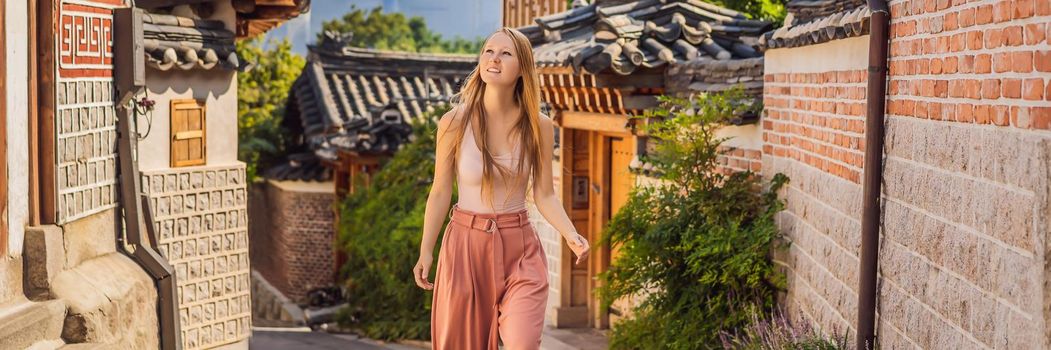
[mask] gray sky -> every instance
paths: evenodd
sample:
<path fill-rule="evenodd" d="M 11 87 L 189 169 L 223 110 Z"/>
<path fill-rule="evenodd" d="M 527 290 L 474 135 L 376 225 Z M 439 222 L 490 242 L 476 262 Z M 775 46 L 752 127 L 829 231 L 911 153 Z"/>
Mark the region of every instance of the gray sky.
<path fill-rule="evenodd" d="M 425 18 L 428 28 L 448 39 L 458 35 L 467 39 L 486 35 L 497 29 L 501 23 L 501 13 L 502 1 L 492 0 L 312 0 L 310 11 L 269 32 L 266 38 L 287 38 L 292 42 L 294 51 L 302 55 L 306 54 L 306 44 L 314 41 L 323 22 L 340 17 L 350 11 L 352 5 L 368 10 L 378 6 L 383 6 L 384 12 L 403 12 L 407 17 L 418 16 Z"/>

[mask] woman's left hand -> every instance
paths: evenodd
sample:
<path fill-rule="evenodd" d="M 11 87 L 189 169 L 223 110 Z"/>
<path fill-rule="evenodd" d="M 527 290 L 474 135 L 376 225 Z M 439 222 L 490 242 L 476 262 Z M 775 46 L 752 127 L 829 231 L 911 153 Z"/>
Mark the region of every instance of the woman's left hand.
<path fill-rule="evenodd" d="M 565 237 L 571 249 L 577 257 L 575 264 L 578 264 L 588 259 L 590 247 L 588 240 L 581 235 L 575 232 L 573 232 Z"/>

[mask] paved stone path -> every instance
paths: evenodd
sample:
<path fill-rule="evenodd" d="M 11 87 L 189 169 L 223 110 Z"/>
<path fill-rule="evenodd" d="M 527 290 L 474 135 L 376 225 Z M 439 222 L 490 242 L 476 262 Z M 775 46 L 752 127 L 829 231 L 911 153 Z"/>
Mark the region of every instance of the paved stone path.
<path fill-rule="evenodd" d="M 250 342 L 251 350 L 365 350 L 424 350 L 421 348 L 399 344 L 380 343 L 374 340 L 360 338 L 354 335 L 312 332 L 307 328 L 279 328 L 255 327 Z M 590 329 L 555 329 L 547 327 L 544 332 L 544 339 L 541 350 L 595 350 L 608 349 L 608 340 L 603 332 Z"/>
<path fill-rule="evenodd" d="M 333 334 L 321 332 L 312 332 L 293 328 L 287 329 L 265 329 L 257 328 L 253 330 L 249 345 L 251 350 L 376 350 L 401 350 L 418 349 L 398 344 L 380 344 L 372 340 L 359 338 L 353 335 Z"/>

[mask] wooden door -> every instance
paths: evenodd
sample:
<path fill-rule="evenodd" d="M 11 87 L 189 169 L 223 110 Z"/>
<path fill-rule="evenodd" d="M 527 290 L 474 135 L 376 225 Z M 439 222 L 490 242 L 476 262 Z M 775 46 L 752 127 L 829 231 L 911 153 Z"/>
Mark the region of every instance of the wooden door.
<path fill-rule="evenodd" d="M 574 144 L 579 146 L 573 148 L 574 159 L 571 165 L 571 183 L 574 189 L 575 203 L 571 202 L 571 219 L 578 232 L 586 237 L 590 236 L 588 225 L 588 211 L 590 192 L 588 177 L 587 148 L 588 134 L 584 132 L 576 131 L 573 135 Z M 572 264 L 571 275 L 571 284 L 573 288 L 570 302 L 571 306 L 587 307 L 587 282 L 589 278 L 586 263 Z M 566 249 L 569 253 L 569 261 L 575 261 L 575 257 L 567 244 Z"/>
<path fill-rule="evenodd" d="M 628 165 L 634 155 L 634 139 L 628 133 L 612 133 L 584 130 L 562 129 L 561 149 L 563 203 L 578 232 L 592 242 L 591 256 L 586 264 L 574 265 L 575 257 L 564 241 L 561 271 L 561 304 L 556 313 L 555 326 L 560 327 L 579 327 L 608 328 L 611 320 L 610 310 L 614 311 L 613 322 L 631 306 L 619 301 L 610 309 L 601 308 L 601 303 L 594 293 L 600 285 L 597 275 L 607 270 L 617 251 L 613 246 L 597 244 L 610 217 L 625 204 L 634 182 L 634 177 L 628 170 Z"/>
<path fill-rule="evenodd" d="M 634 180 L 626 170 L 633 154 L 634 141 L 629 133 L 592 132 L 590 156 L 591 160 L 591 180 L 594 187 L 592 193 L 597 198 L 590 205 L 590 230 L 589 241 L 598 242 L 601 238 L 614 210 L 619 208 L 626 202 L 627 194 Z M 608 270 L 614 258 L 614 249 L 607 244 L 593 244 L 591 262 L 589 268 L 589 325 L 595 328 L 609 328 L 611 311 L 622 314 L 619 309 L 613 308 L 608 309 L 600 308 L 601 304 L 595 293 L 601 282 L 596 276 Z"/>
<path fill-rule="evenodd" d="M 590 205 L 593 196 L 590 175 L 589 140 L 590 132 L 571 129 L 562 129 L 560 135 L 561 186 L 563 197 L 563 204 L 577 232 L 585 237 L 590 237 L 589 231 Z M 575 256 L 564 240 L 562 240 L 561 268 L 560 272 L 561 294 L 560 306 L 556 314 L 555 325 L 559 328 L 588 326 L 589 288 L 590 275 L 588 263 L 574 264 Z"/>
<path fill-rule="evenodd" d="M 607 222 L 628 202 L 630 192 L 635 182 L 635 176 L 629 170 L 629 165 L 634 155 L 634 146 L 629 138 L 618 137 L 610 139 L 608 170 L 609 175 L 609 208 Z M 628 316 L 633 300 L 622 299 L 614 302 L 611 306 L 610 324 L 615 324 L 620 318 Z M 619 257 L 619 245 L 609 246 L 610 252 L 609 257 L 611 263 Z"/>

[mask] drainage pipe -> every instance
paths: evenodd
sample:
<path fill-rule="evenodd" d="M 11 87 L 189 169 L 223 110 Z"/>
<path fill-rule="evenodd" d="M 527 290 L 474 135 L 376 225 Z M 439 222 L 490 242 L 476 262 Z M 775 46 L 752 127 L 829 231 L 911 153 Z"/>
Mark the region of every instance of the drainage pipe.
<path fill-rule="evenodd" d="M 137 141 L 139 136 L 132 120 L 134 116 L 133 111 L 128 108 L 127 98 L 123 98 L 117 108 L 118 120 L 118 157 L 120 164 L 120 182 L 121 200 L 124 216 L 123 224 L 126 241 L 122 245 L 126 253 L 149 274 L 156 284 L 157 291 L 160 345 L 161 350 L 182 350 L 181 331 L 178 310 L 176 276 L 172 267 L 154 248 L 156 237 L 148 210 L 148 202 L 140 199 L 140 176 L 137 164 Z"/>
<path fill-rule="evenodd" d="M 857 350 L 874 349 L 876 345 L 875 324 L 880 224 L 880 198 L 883 168 L 884 129 L 889 32 L 889 10 L 886 0 L 869 0 L 868 5 L 871 11 L 868 79 L 867 90 L 867 110 L 865 136 L 865 149 L 863 175 L 863 204 L 859 275 L 859 293 L 857 331 Z"/>

